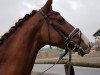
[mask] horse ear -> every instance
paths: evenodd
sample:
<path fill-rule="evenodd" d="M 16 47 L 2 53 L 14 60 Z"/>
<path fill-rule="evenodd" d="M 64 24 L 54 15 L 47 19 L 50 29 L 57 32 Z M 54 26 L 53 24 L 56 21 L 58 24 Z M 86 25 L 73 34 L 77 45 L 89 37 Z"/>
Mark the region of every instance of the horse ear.
<path fill-rule="evenodd" d="M 52 0 L 48 0 L 44 6 L 42 8 L 43 11 L 47 13 L 51 10 L 52 10 Z"/>

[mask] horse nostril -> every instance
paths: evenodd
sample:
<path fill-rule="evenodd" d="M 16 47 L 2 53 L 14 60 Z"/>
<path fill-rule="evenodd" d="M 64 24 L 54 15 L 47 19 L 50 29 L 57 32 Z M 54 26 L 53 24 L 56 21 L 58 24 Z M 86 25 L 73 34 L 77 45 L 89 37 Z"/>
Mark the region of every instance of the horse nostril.
<path fill-rule="evenodd" d="M 92 47 L 90 42 L 89 45 L 90 49 Z"/>

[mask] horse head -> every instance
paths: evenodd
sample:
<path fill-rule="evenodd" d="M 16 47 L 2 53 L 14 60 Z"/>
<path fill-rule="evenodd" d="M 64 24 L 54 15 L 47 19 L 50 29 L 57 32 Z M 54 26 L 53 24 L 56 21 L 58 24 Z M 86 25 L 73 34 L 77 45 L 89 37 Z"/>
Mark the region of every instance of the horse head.
<path fill-rule="evenodd" d="M 49 45 L 48 44 L 50 45 L 59 47 L 64 49 L 66 45 L 65 42 L 66 44 L 66 40 L 64 39 L 67 39 L 69 35 L 75 28 L 62 17 L 59 12 L 53 11 L 52 8 L 52 0 L 48 0 L 46 4 L 40 9 L 38 14 L 43 18 L 41 19 L 42 21 L 41 33 L 42 41 L 45 45 Z M 90 43 L 86 36 L 80 31 L 77 35 L 74 35 L 76 36 L 72 39 L 73 43 L 71 43 L 71 48 L 76 48 L 73 50 L 77 52 L 82 56 L 90 52 Z M 80 47 L 75 47 L 75 45 L 77 45 Z"/>

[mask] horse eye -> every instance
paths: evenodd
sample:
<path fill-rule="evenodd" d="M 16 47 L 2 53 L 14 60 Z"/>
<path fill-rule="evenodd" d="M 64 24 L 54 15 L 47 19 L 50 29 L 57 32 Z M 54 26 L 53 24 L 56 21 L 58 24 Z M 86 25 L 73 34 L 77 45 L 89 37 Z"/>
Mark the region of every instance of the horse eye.
<path fill-rule="evenodd" d="M 61 23 L 65 23 L 65 19 L 63 18 L 59 19 L 56 21 L 61 24 Z"/>

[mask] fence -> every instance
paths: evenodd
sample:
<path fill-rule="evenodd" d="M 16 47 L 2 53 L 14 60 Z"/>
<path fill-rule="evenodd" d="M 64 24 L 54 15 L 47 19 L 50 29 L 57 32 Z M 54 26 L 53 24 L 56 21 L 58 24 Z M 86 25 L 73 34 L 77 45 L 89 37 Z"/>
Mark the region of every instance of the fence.
<path fill-rule="evenodd" d="M 72 59 L 71 66 L 75 66 L 88 67 L 96 68 L 100 68 L 100 57 L 94 56 L 95 57 L 90 56 L 89 58 L 89 56 L 81 57 L 73 56 Z M 36 60 L 36 62 L 34 63 L 39 64 L 54 64 L 59 60 L 56 58 L 54 59 L 42 59 Z M 64 65 L 65 69 L 65 75 L 68 75 L 68 57 L 65 58 L 58 63 L 59 64 L 66 64 Z"/>

